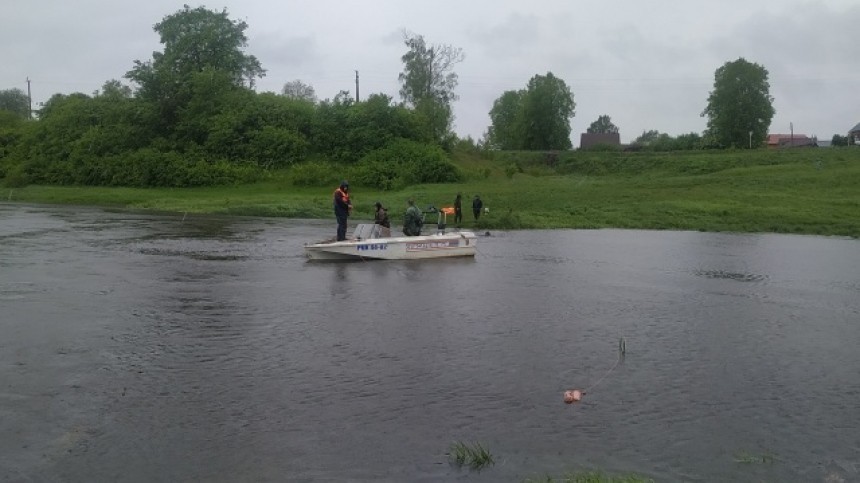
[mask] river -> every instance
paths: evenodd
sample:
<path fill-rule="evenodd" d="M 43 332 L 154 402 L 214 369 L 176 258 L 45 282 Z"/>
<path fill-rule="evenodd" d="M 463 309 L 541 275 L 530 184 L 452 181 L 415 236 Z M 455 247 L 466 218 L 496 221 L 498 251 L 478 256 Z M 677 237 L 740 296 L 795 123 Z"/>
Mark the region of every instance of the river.
<path fill-rule="evenodd" d="M 0 204 L 0 475 L 3 481 L 516 481 L 596 468 L 611 473 L 635 472 L 659 481 L 860 481 L 860 241 L 851 239 L 807 236 L 618 230 L 554 230 L 481 233 L 475 259 L 322 263 L 305 261 L 302 244 L 334 235 L 334 221 L 145 214 L 90 208 L 8 204 Z M 481 443 L 496 462 L 480 472 L 452 465 L 446 453 L 453 442 Z M 564 390 L 587 390 L 580 403 L 563 404 Z"/>

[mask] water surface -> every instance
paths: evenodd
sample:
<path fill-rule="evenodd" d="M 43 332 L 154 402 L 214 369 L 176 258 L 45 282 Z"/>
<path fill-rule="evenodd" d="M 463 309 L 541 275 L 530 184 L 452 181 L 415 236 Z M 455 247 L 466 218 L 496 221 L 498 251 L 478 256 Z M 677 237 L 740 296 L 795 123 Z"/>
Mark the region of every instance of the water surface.
<path fill-rule="evenodd" d="M 819 237 L 607 230 L 494 232 L 480 239 L 476 259 L 334 264 L 305 262 L 301 244 L 331 236 L 334 222 L 192 216 L 162 216 L 77 208 L 0 204 L 0 478 L 7 481 L 515 481 L 577 469 L 638 472 L 660 481 L 860 481 L 860 247 L 857 240 Z M 445 454 L 452 441 L 480 442 L 494 454 L 497 464 L 479 473 L 451 466 Z M 573 388 L 588 389 L 581 404 L 563 405 L 562 392 Z M 619 364 L 618 342 L 623 338 L 628 351 Z"/>

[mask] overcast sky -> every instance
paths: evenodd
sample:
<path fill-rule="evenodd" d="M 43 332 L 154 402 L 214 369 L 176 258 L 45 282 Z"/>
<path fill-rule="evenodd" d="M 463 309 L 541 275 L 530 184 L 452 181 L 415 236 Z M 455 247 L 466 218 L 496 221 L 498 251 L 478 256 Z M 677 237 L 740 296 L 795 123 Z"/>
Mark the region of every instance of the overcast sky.
<path fill-rule="evenodd" d="M 622 143 L 631 141 L 651 128 L 672 135 L 704 131 L 707 120 L 700 116 L 713 85 L 715 69 L 740 57 L 767 68 L 776 112 L 769 132 L 802 134 L 828 139 L 860 123 L 860 0 L 616 0 L 603 2 L 571 0 L 359 0 L 214 0 L 208 3 L 159 0 L 0 0 L 0 89 L 20 88 L 26 93 L 29 76 L 34 104 L 56 93 L 94 92 L 108 79 L 122 79 L 135 60 L 151 60 L 153 51 L 163 50 L 152 26 L 187 3 L 219 11 L 225 7 L 231 19 L 247 21 L 248 53 L 257 57 L 267 71 L 256 90 L 279 92 L 285 82 L 298 79 L 313 86 L 319 98 L 333 98 L 341 89 L 355 93 L 355 69 L 360 73 L 360 97 L 382 92 L 399 101 L 398 74 L 402 71 L 403 31 L 421 34 L 429 44 L 449 44 L 463 49 L 465 60 L 454 68 L 459 77 L 455 110 L 455 132 L 478 139 L 486 132 L 492 103 L 506 90 L 523 89 L 533 75 L 550 72 L 566 81 L 574 94 L 576 114 L 572 121 L 572 145 L 579 146 L 579 134 L 604 113 L 620 128 Z"/>

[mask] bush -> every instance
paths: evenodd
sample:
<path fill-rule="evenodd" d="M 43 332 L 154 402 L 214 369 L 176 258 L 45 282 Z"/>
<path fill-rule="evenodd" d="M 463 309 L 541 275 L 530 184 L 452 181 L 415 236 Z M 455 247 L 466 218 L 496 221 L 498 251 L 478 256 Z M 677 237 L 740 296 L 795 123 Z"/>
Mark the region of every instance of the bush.
<path fill-rule="evenodd" d="M 518 173 L 523 173 L 523 170 L 519 163 L 514 162 L 509 164 L 505 169 L 505 173 L 508 179 L 513 179 L 514 175 Z"/>
<path fill-rule="evenodd" d="M 22 166 L 15 166 L 5 172 L 4 186 L 10 188 L 19 188 L 27 186 L 29 183 L 28 177 Z"/>
<path fill-rule="evenodd" d="M 581 149 L 581 151 L 602 152 L 619 152 L 623 149 L 618 145 L 613 145 L 605 143 L 598 143 L 587 148 Z"/>
<path fill-rule="evenodd" d="M 231 164 L 224 160 L 208 161 L 200 157 L 185 155 L 174 152 L 163 152 L 148 147 L 127 154 L 105 157 L 77 155 L 73 160 L 51 162 L 47 162 L 40 158 L 26 163 L 24 167 L 29 181 L 48 184 L 119 186 L 154 187 L 183 187 L 230 184 L 260 180 L 262 173 L 260 169 L 248 164 Z"/>
<path fill-rule="evenodd" d="M 223 160 L 211 162 L 201 158 L 191 159 L 174 152 L 161 152 L 150 149 L 142 149 L 132 154 L 120 164 L 118 159 L 114 159 L 114 166 L 124 165 L 126 169 L 117 169 L 109 184 L 116 185 L 175 187 L 186 187 L 231 184 L 258 181 L 262 175 L 260 170 L 248 164 L 236 165 Z"/>
<path fill-rule="evenodd" d="M 269 169 L 293 165 L 303 160 L 306 156 L 309 149 L 309 142 L 302 136 L 291 130 L 269 126 L 264 126 L 263 128 L 251 134 L 247 149 L 247 160 L 252 161 L 261 167 Z"/>
<path fill-rule="evenodd" d="M 420 143 L 403 139 L 399 139 L 385 147 L 374 151 L 361 158 L 350 175 L 355 183 L 384 190 L 398 189 L 412 184 L 456 182 L 462 180 L 462 173 L 448 158 L 444 151 L 439 146 Z"/>
<path fill-rule="evenodd" d="M 331 163 L 316 161 L 309 161 L 292 167 L 289 172 L 289 177 L 294 185 L 299 186 L 324 186 L 337 185 L 342 177 L 338 175 L 340 169 Z"/>

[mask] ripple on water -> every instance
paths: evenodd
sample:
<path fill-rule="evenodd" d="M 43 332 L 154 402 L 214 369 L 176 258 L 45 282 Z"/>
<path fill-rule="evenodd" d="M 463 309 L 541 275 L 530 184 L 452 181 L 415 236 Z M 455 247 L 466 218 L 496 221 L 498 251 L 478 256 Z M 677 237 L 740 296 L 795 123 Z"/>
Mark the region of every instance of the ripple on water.
<path fill-rule="evenodd" d="M 768 281 L 769 277 L 765 275 L 751 273 L 735 272 L 720 270 L 695 270 L 693 273 L 698 276 L 713 279 L 722 279 L 743 282 L 762 283 Z"/>
<path fill-rule="evenodd" d="M 0 300 L 12 301 L 15 300 L 23 300 L 42 291 L 37 287 L 35 283 L 29 282 L 0 282 Z"/>
<path fill-rule="evenodd" d="M 224 261 L 234 261 L 243 260 L 249 257 L 245 254 L 235 254 L 216 252 L 211 252 L 163 248 L 148 247 L 138 249 L 137 252 L 146 255 L 150 255 L 172 257 L 184 257 L 197 260 Z"/>

